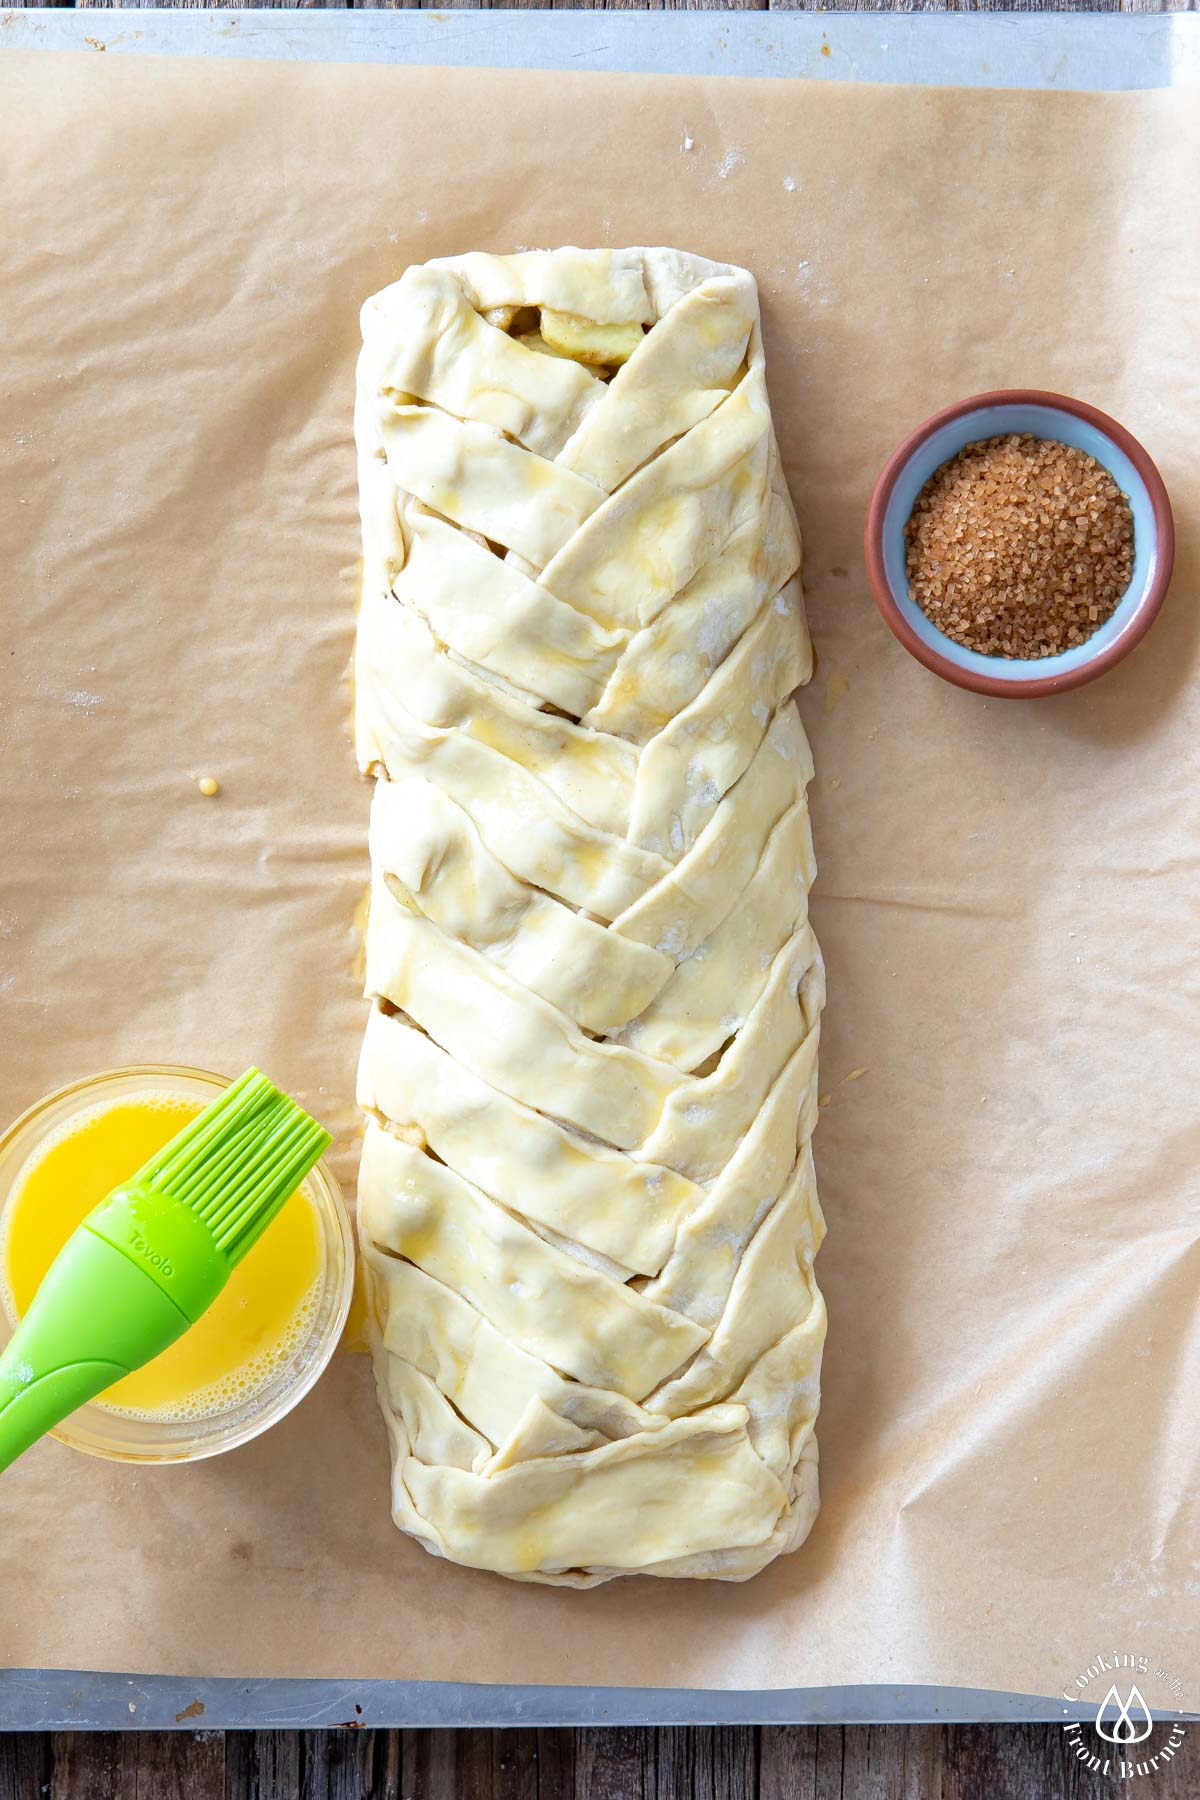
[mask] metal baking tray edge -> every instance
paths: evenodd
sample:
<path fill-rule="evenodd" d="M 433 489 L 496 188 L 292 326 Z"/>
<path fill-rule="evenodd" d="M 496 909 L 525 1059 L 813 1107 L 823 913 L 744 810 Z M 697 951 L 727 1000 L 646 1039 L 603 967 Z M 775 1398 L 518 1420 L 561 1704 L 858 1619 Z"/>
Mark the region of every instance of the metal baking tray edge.
<path fill-rule="evenodd" d="M 0 1672 L 0 1730 L 161 1729 L 201 1730 L 399 1727 L 675 1725 L 686 1724 L 824 1724 L 1090 1721 L 1095 1709 L 1050 1698 L 969 1688 L 885 1685 L 757 1690 L 599 1688 L 330 1679 L 247 1680 L 25 1670 Z"/>

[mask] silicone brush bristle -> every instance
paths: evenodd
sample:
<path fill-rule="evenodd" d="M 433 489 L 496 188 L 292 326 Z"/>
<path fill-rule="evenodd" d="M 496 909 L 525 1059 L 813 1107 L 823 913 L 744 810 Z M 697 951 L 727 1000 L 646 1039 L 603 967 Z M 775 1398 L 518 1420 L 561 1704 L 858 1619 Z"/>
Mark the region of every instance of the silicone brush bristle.
<path fill-rule="evenodd" d="M 191 1121 L 143 1166 L 134 1181 L 157 1190 L 190 1209 L 207 1228 L 216 1246 L 233 1264 L 252 1246 L 332 1141 L 328 1132 L 253 1067 Z"/>

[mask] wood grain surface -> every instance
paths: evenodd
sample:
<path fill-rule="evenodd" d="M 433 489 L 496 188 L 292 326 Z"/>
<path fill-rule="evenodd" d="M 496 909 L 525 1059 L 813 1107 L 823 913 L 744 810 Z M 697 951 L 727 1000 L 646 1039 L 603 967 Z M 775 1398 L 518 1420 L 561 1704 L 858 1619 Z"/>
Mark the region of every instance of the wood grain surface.
<path fill-rule="evenodd" d="M 1142 1800 L 1195 1800 L 1200 1793 L 1200 1726 L 1193 1726 L 1178 1758 L 1148 1778 L 1125 1782 L 1081 1768 L 1059 1725 L 1001 1726 L 717 1727 L 429 1731 L 340 1729 L 308 1732 L 0 1733 L 0 1800 Z M 1194 12 L 1198 0 L 1030 0 L 844 0 L 837 10 L 921 12 L 988 11 Z M 814 0 L 606 0 L 611 10 L 834 10 Z M 418 9 L 426 0 L 299 0 L 299 4 Z M 551 0 L 555 10 L 584 9 L 590 0 Z M 77 0 L 79 5 L 112 9 L 115 0 Z M 490 0 L 454 0 L 459 7 L 489 6 Z M 205 0 L 165 0 L 165 4 L 201 6 Z M 161 4 L 163 0 L 123 0 L 126 6 Z"/>
<path fill-rule="evenodd" d="M 1054 1725 L 985 1726 L 729 1727 L 557 1730 L 220 1732 L 0 1734 L 0 1800 L 1061 1800 L 1193 1800 L 1200 1791 L 1200 1726 L 1193 1727 L 1178 1757 L 1158 1773 L 1125 1781 L 1080 1769 L 1061 1728 Z"/>

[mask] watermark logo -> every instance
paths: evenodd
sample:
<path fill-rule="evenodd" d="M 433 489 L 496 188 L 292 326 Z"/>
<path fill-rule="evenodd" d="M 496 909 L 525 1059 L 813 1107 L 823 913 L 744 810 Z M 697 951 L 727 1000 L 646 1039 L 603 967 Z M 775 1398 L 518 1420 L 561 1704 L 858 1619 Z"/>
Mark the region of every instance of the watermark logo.
<path fill-rule="evenodd" d="M 1185 1733 L 1183 1724 L 1160 1719 L 1155 1744 L 1148 1743 L 1156 1729 L 1152 1709 L 1181 1711 L 1184 1694 L 1181 1680 L 1143 1654 L 1110 1652 L 1100 1654 L 1062 1690 L 1063 1698 L 1075 1705 L 1094 1696 L 1102 1679 L 1108 1678 L 1108 1685 L 1091 1725 L 1073 1719 L 1063 1729 L 1077 1759 L 1089 1770 L 1127 1781 L 1156 1773 L 1168 1766 L 1183 1744 Z M 1151 1701 L 1146 1700 L 1144 1687 L 1150 1689 Z"/>
<path fill-rule="evenodd" d="M 1107 1742 L 1118 1745 L 1132 1745 L 1142 1742 L 1150 1736 L 1153 1729 L 1153 1719 L 1137 1684 L 1131 1685 L 1127 1697 L 1122 1700 L 1114 1683 L 1109 1689 L 1096 1714 L 1095 1729 L 1098 1735 Z M 1117 1708 L 1117 1717 L 1110 1723 L 1105 1717 L 1110 1706 Z"/>

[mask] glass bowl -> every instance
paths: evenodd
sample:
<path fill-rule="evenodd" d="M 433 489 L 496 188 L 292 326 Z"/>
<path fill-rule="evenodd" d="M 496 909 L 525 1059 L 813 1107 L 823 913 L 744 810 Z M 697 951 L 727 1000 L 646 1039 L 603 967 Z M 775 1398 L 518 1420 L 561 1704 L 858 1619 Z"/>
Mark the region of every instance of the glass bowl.
<path fill-rule="evenodd" d="M 90 1402 L 59 1424 L 50 1435 L 88 1454 L 137 1463 L 194 1462 L 247 1444 L 288 1414 L 313 1387 L 332 1357 L 347 1318 L 354 1283 L 354 1248 L 350 1223 L 338 1185 L 323 1161 L 319 1162 L 303 1184 L 318 1222 L 323 1247 L 321 1289 L 305 1336 L 269 1383 L 238 1404 L 204 1418 L 180 1420 L 155 1419 L 122 1414 Z M 92 1111 L 100 1104 L 147 1093 L 177 1095 L 207 1104 L 230 1083 L 227 1078 L 197 1069 L 166 1065 L 142 1065 L 105 1072 L 56 1090 L 22 1114 L 0 1137 L 0 1244 L 3 1240 L 4 1213 L 27 1159 L 73 1116 Z M 0 1350 L 8 1343 L 14 1329 L 6 1303 L 0 1303 Z"/>

